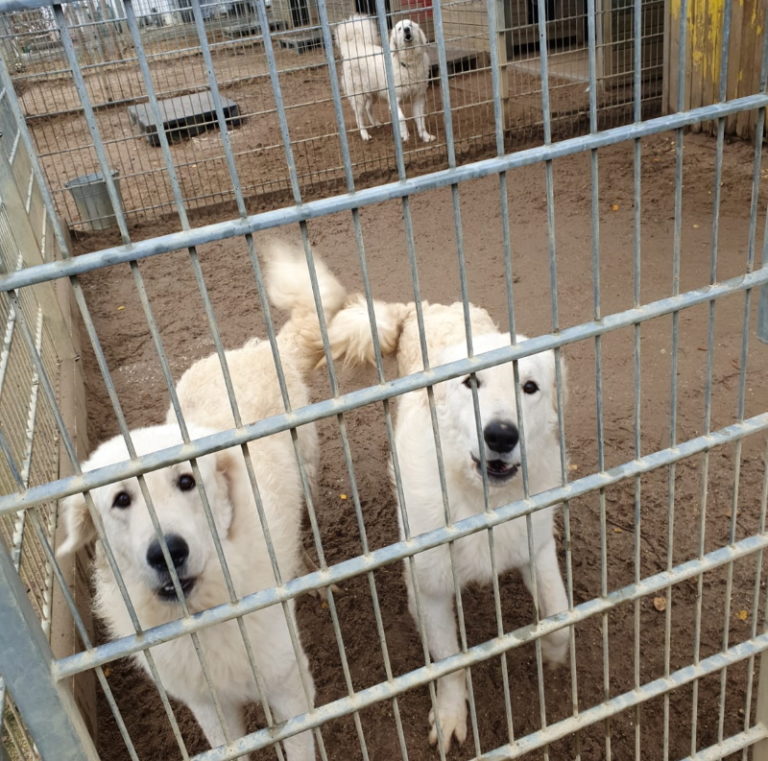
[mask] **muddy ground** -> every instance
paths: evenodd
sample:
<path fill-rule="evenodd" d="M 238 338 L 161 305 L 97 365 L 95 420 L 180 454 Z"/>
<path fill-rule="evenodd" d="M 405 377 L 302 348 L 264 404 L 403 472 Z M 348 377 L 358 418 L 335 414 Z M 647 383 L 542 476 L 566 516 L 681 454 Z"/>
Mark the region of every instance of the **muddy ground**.
<path fill-rule="evenodd" d="M 560 566 L 571 575 L 576 605 L 648 575 L 697 556 L 701 534 L 705 552 L 757 532 L 765 474 L 764 435 L 711 451 L 706 468 L 700 456 L 604 490 L 605 532 L 601 541 L 600 493 L 570 503 L 571 553 L 560 543 Z M 699 656 L 704 658 L 749 637 L 756 620 L 762 621 L 763 582 L 754 606 L 757 559 L 751 558 L 705 574 L 700 596 L 695 578 L 674 587 L 667 605 L 648 597 L 586 620 L 576 628 L 575 668 L 545 675 L 543 692 L 538 691 L 534 647 L 512 649 L 507 658 L 515 736 L 527 734 L 572 715 L 574 694 L 580 711 L 633 688 L 636 668 L 642 683 L 689 664 L 695 659 L 697 610 L 701 611 Z M 706 432 L 707 304 L 680 312 L 678 352 L 672 352 L 673 317 L 656 318 L 640 327 L 640 378 L 634 375 L 633 327 L 605 335 L 600 345 L 606 468 L 635 458 L 634 383 L 640 381 L 640 450 L 645 454 Z M 691 685 L 586 729 L 551 745 L 549 758 L 644 759 L 680 758 L 692 753 L 692 719 L 697 721 L 695 748 L 717 742 L 721 707 L 725 734 L 744 728 L 749 661 L 699 682 L 696 703 Z M 127 265 L 85 275 L 81 280 L 130 426 L 161 422 L 169 397 Z M 552 330 L 552 288 L 548 256 L 544 166 L 530 166 L 509 174 L 506 198 L 512 229 L 515 318 L 520 331 L 534 336 Z M 561 329 L 593 317 L 589 155 L 577 155 L 554 162 L 558 318 Z M 736 422 L 743 371 L 745 417 L 768 409 L 768 347 L 755 338 L 756 293 L 747 302 L 748 363 L 741 362 L 746 297 L 742 292 L 719 301 L 714 313 L 711 429 Z M 600 150 L 600 309 L 608 314 L 633 306 L 633 185 L 632 144 Z M 175 376 L 214 348 L 186 251 L 145 260 L 139 265 Z M 640 302 L 647 302 L 673 294 L 674 148 L 671 134 L 642 142 L 642 170 Z M 501 325 L 507 325 L 498 179 L 465 182 L 459 190 L 470 299 L 488 308 Z M 715 141 L 700 134 L 685 137 L 680 273 L 681 291 L 709 283 Z M 229 240 L 200 247 L 202 267 L 225 344 L 233 347 L 264 331 L 255 284 L 243 241 Z M 368 541 L 374 549 L 397 539 L 395 508 L 386 473 L 386 442 L 381 405 L 346 415 Z M 447 190 L 426 193 L 411 200 L 422 294 L 429 300 L 451 302 L 460 297 L 451 195 Z M 336 420 L 322 421 L 322 474 L 317 505 L 320 534 L 329 564 L 354 556 L 361 546 L 345 464 Z M 752 149 L 743 143 L 726 145 L 719 226 L 717 278 L 738 277 L 748 267 Z M 598 465 L 594 338 L 566 347 L 569 396 L 565 423 L 573 479 L 594 472 Z M 376 297 L 406 301 L 412 292 L 400 201 L 364 208 L 361 219 L 371 280 Z M 180 757 L 154 688 L 126 662 L 111 665 L 109 680 L 141 761 Z M 368 581 L 362 577 L 345 583 L 335 599 L 354 689 L 362 689 L 387 678 L 377 637 Z M 298 602 L 299 622 L 321 705 L 347 694 L 328 608 L 307 595 Z M 396 676 L 423 665 L 421 646 L 407 609 L 401 567 L 397 563 L 375 573 L 389 657 Z M 509 742 L 500 661 L 495 658 L 471 669 L 479 733 L 448 756 L 453 761 Z M 352 289 L 361 285 L 351 216 L 337 215 L 310 222 L 311 242 Z M 437 754 L 427 743 L 428 691 L 421 687 L 400 696 L 397 706 L 410 761 L 431 761 Z M 401 758 L 392 703 L 368 708 L 359 716 L 369 758 L 379 761 Z M 92 356 L 85 352 L 91 444 L 117 433 L 115 420 Z M 491 590 L 478 587 L 464 593 L 468 640 L 473 645 L 497 635 Z M 500 580 L 506 632 L 531 622 L 532 604 L 518 575 L 510 572 Z M 328 759 L 348 761 L 363 758 L 354 722 L 350 716 L 322 727 Z M 100 702 L 98 745 L 104 761 L 129 758 L 104 700 Z M 190 751 L 202 751 L 206 745 L 187 709 L 175 705 Z M 372 372 L 340 373 L 344 391 L 375 381 Z M 111 236 L 87 236 L 77 243 L 85 252 L 114 242 Z M 140 238 L 172 230 L 171 222 L 137 229 Z M 328 381 L 320 372 L 314 383 L 315 399 L 327 396 Z M 673 358 L 676 362 L 676 425 L 671 429 Z M 262 713 L 254 708 L 250 728 L 260 727 Z M 304 546 L 312 548 L 312 536 L 305 526 Z M 255 758 L 275 758 L 265 750 Z"/>

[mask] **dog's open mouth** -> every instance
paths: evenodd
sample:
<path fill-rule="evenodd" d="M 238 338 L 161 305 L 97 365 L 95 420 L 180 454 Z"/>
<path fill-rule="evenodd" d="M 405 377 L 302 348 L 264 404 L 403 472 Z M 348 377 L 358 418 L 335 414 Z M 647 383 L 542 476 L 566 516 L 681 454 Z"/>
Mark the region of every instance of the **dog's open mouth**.
<path fill-rule="evenodd" d="M 162 599 L 171 601 L 177 599 L 176 591 L 172 581 L 169 578 L 166 583 L 159 587 L 155 590 L 158 597 Z M 186 578 L 180 578 L 179 583 L 183 594 L 186 598 L 193 588 L 196 582 L 196 577 L 188 577 Z"/>
<path fill-rule="evenodd" d="M 489 481 L 497 483 L 502 483 L 514 477 L 518 470 L 518 465 L 498 459 L 486 459 L 486 471 Z M 482 474 L 480 460 L 473 455 L 472 458 L 478 473 Z"/>

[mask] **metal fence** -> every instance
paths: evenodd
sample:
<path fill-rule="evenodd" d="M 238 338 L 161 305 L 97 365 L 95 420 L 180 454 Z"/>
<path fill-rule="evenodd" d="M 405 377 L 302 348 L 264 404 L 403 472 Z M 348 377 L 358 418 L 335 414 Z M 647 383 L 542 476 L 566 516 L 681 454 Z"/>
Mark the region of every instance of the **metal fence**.
<path fill-rule="evenodd" d="M 4 11 L 41 14 L 53 24 L 72 78 L 71 104 L 88 124 L 90 160 L 72 154 L 72 172 L 101 172 L 122 243 L 76 256 L 56 213 L 63 193 L 42 183 L 46 157 L 24 101 L 14 96 L 14 71 L 1 70 L 6 120 L 1 144 L 23 151 L 26 173 L 1 177 L 0 241 L 4 271 L 0 275 L 6 341 L 0 356 L 1 542 L 0 561 L 0 673 L 14 703 L 3 715 L 6 756 L 50 759 L 183 757 L 212 761 L 258 751 L 280 758 L 282 742 L 312 729 L 318 759 L 448 757 L 427 745 L 427 715 L 435 700 L 434 680 L 467 668 L 470 738 L 451 758 L 743 758 L 768 756 L 764 556 L 768 504 L 766 354 L 756 337 L 768 340 L 768 269 L 762 148 L 768 92 L 768 35 L 764 34 L 759 92 L 726 101 L 730 0 L 725 2 L 719 102 L 649 120 L 644 113 L 642 1 L 621 9 L 632 19 L 631 124 L 601 130 L 598 112 L 598 15 L 588 2 L 588 133 L 554 142 L 548 47 L 539 48 L 542 144 L 512 153 L 505 150 L 504 82 L 497 39 L 502 23 L 496 2 L 487 2 L 489 128 L 494 156 L 463 163 L 452 116 L 456 103 L 447 70 L 443 7 L 435 6 L 441 136 L 445 170 L 412 172 L 393 118 L 393 138 L 380 138 L 394 158 L 396 182 L 358 186 L 352 135 L 347 135 L 326 5 L 318 3 L 328 87 L 345 192 L 312 197 L 303 181 L 313 158 L 302 155 L 290 117 L 291 104 L 272 35 L 263 34 L 264 85 L 273 100 L 281 166 L 293 203 L 249 215 L 249 182 L 227 124 L 215 54 L 200 2 L 190 5 L 203 79 L 212 94 L 225 174 L 238 214 L 203 226 L 192 226 L 189 214 L 198 201 L 184 186 L 184 170 L 161 128 L 157 152 L 168 191 L 181 230 L 139 240 L 128 224 L 136 205 L 110 171 L 115 167 L 74 37 L 93 21 L 75 20 L 69 5 L 46 6 L 38 0 L 5 0 Z M 195 357 L 215 349 L 220 357 L 246 300 L 260 303 L 258 331 L 250 318 L 239 329 L 278 345 L 261 274 L 259 232 L 274 231 L 303 243 L 320 315 L 312 238 L 322 221 L 348 229 L 347 275 L 361 282 L 368 303 L 384 289 L 371 274 L 402 265 L 410 276 L 406 292 L 384 294 L 392 300 L 432 298 L 436 286 L 419 275 L 428 264 L 456 271 L 441 300 L 485 303 L 495 289 L 503 292 L 497 317 L 512 328 L 525 320 L 523 303 L 540 308 L 530 339 L 403 377 L 394 377 L 377 351 L 375 381 L 349 390 L 328 353 L 327 325 L 320 316 L 328 369 L 319 401 L 99 469 L 79 472 L 81 432 L 67 411 L 80 406 L 74 391 L 59 379 L 63 361 L 80 361 L 73 337 L 45 326 L 50 293 L 70 283 L 86 336 L 92 430 L 131 437 L 130 430 L 147 423 L 147 394 L 175 400 L 174 379 Z M 334 458 L 343 478 L 324 481 L 314 494 L 303 477 L 310 527 L 305 543 L 317 552 L 319 569 L 196 613 L 116 639 L 92 633 L 51 548 L 54 501 L 315 422 L 324 424 L 325 467 Z M 579 454 L 572 469 L 562 460 L 562 485 L 419 535 L 396 538 L 396 512 L 381 464 L 394 427 L 389 402 L 407 393 L 549 351 L 569 359 L 570 409 L 576 408 L 578 425 L 559 415 L 557 436 Z M 110 677 L 123 657 L 144 652 L 151 668 L 158 646 L 204 635 L 212 626 L 277 606 L 286 610 L 293 646 L 300 631 L 319 692 L 315 707 L 278 723 L 267 711 L 253 730 L 206 751 L 160 682 L 158 699 Z M 432 661 L 420 626 L 409 619 L 400 568 L 425 551 L 492 530 L 561 502 L 567 610 L 542 617 L 507 577 L 490 591 L 455 590 L 462 639 L 458 653 Z M 723 126 L 730 115 L 752 110 L 759 116 L 747 174 L 739 180 L 744 237 L 736 258 L 720 244 L 731 218 L 722 210 L 734 186 Z M 687 208 L 686 127 L 715 122 L 708 208 Z M 572 284 L 559 281 L 575 216 L 557 217 L 558 200 L 571 189 L 582 196 L 590 249 L 583 258 L 587 278 Z M 144 95 L 157 128 L 161 87 L 152 72 L 138 5 L 127 1 L 123 20 L 137 57 L 133 96 Z M 625 235 L 605 220 L 605 156 L 627 146 Z M 148 335 L 154 370 L 133 371 L 133 348 L 105 342 L 105 314 L 93 308 L 96 293 L 115 294 L 101 309 L 127 315 L 126 339 Z M 71 698 L 70 677 L 93 674 L 99 686 L 100 722 L 114 728 L 107 744 L 92 738 Z M 642 188 L 659 180 L 665 167 L 674 179 L 662 198 L 669 222 L 659 260 L 647 255 L 657 231 L 643 202 Z M 52 588 L 61 596 L 80 641 L 67 655 L 52 648 L 45 635 Z M 545 672 L 540 638 L 571 626 L 568 663 L 561 675 Z M 442 213 L 456 250 L 442 252 L 419 227 L 419 218 Z M 495 228 L 472 232 L 466 203 L 479 193 L 481 205 L 497 207 Z M 169 338 L 181 297 L 200 299 L 197 321 Z M 583 156 L 584 183 L 575 189 L 557 184 L 559 166 Z M 541 293 L 515 282 L 520 261 L 545 272 Z M 520 221 L 515 214 L 518 191 L 540 199 L 540 217 Z M 182 287 L 168 294 L 152 266 L 166 261 Z M 371 236 L 370 221 L 394 206 L 398 225 Z M 681 0 L 676 43 L 684 61 L 689 0 Z M 623 246 L 627 265 L 609 293 L 603 282 Z M 402 236 L 399 261 L 380 261 L 385 237 Z M 225 295 L 213 300 L 207 284 L 216 268 L 227 272 Z M 642 274 L 662 265 L 668 274 L 663 288 L 650 288 Z M 323 597 L 292 616 L 292 603 L 314 589 Z M 547 40 L 547 2 L 538 0 L 538 39 Z M 21 239 L 26 220 L 42 220 L 43 233 Z M 539 185 L 518 187 L 530 167 L 540 167 Z M 254 6 L 260 30 L 270 27 L 266 6 Z M 23 202 L 1 226 L 14 189 Z M 340 501 L 348 506 L 328 526 L 325 516 Z M 377 668 L 361 674 L 358 664 L 371 656 Z M 613 362 L 625 369 L 609 383 L 606 376 Z M 681 424 L 683 411 L 694 409 L 698 422 Z M 383 524 L 392 529 L 372 542 L 373 529 Z M 147 730 L 149 700 L 159 720 Z M 620 407 L 616 425 L 607 425 L 610 408 Z M 684 65 L 676 89 L 684 103 Z M 354 539 L 341 543 L 342 523 Z M 690 237 L 703 227 L 706 244 Z M 610 198 L 608 214 L 622 209 Z"/>
<path fill-rule="evenodd" d="M 271 71 L 279 78 L 299 184 L 305 199 L 319 198 L 344 188 L 346 170 L 352 170 L 358 188 L 394 179 L 398 164 L 387 129 L 376 130 L 372 143 L 365 145 L 350 133 L 348 165 L 345 161 L 329 80 L 335 79 L 337 52 L 320 24 L 324 17 L 333 26 L 356 10 L 353 0 L 329 2 L 325 10 L 310 3 L 303 23 L 297 27 L 281 2 L 268 5 L 261 19 L 256 3 L 239 2 L 200 3 L 198 26 L 193 5 L 143 2 L 133 8 L 136 24 L 131 24 L 120 0 L 65 3 L 58 21 L 50 8 L 21 11 L 4 16 L 0 45 L 59 213 L 70 226 L 83 231 L 102 224 L 76 205 L 68 186 L 79 177 L 99 171 L 99 160 L 93 134 L 97 129 L 112 170 L 119 172 L 121 194 L 129 223 L 174 216 L 173 184 L 156 141 L 148 138 L 136 121 L 136 109 L 146 111 L 145 64 L 159 100 L 196 97 L 210 89 L 209 71 L 214 70 L 221 96 L 237 106 L 238 118 L 229 135 L 232 158 L 238 168 L 242 194 L 251 214 L 290 202 L 291 180 L 283 160 L 279 112 L 272 94 Z M 436 8 L 393 1 L 390 24 L 410 15 L 419 20 L 433 41 L 436 16 L 441 16 L 445 56 L 441 81 L 437 48 L 429 43 L 432 81 L 427 92 L 427 119 L 438 140 L 428 145 L 412 139 L 404 151 L 412 174 L 448 168 L 452 155 L 461 163 L 495 155 L 494 102 L 490 49 L 501 58 L 501 90 L 507 146 L 527 144 L 543 135 L 536 3 L 512 0 L 498 4 L 495 41 L 489 39 L 486 3 L 452 0 Z M 596 14 L 597 116 L 602 127 L 628 123 L 632 118 L 632 41 L 636 32 L 641 37 L 641 103 L 646 117 L 660 113 L 663 46 L 663 1 L 644 0 L 642 26 L 635 31 L 629 6 L 612 4 Z M 587 19 L 585 0 L 557 0 L 548 4 L 549 70 L 549 126 L 559 136 L 587 133 L 589 126 Z M 229 177 L 227 149 L 214 129 L 175 142 L 170 152 L 187 207 L 201 224 L 234 212 L 237 203 Z M 441 91 L 451 94 L 451 135 L 445 133 Z M 262 24 L 272 29 L 270 50 L 263 44 Z M 215 121 L 210 111 L 204 118 L 210 127 Z"/>
<path fill-rule="evenodd" d="M 0 465 L 0 489 L 5 494 L 53 480 L 68 471 L 59 462 L 59 438 L 53 409 L 40 389 L 44 382 L 56 389 L 62 401 L 62 415 L 81 454 L 87 453 L 87 442 L 74 410 L 81 382 L 76 361 L 66 288 L 56 288 L 49 282 L 23 291 L 12 298 L 5 292 L 0 309 L 3 337 L 0 358 L 0 431 L 3 455 Z M 43 186 L 11 108 L 9 90 L 0 91 L 0 188 L 0 273 L 5 274 L 61 259 L 61 251 L 53 230 L 53 220 L 43 199 Z M 73 643 L 64 630 L 54 591 L 54 571 L 46 551 L 52 546 L 55 527 L 55 503 L 47 500 L 29 511 L 5 512 L 0 520 L 0 539 L 11 568 L 23 586 L 37 626 L 59 655 L 71 651 Z M 0 678 L 0 716 L 3 742 L 8 758 L 15 760 L 33 758 L 34 741 L 24 731 L 23 721 L 5 687 L 2 671 Z"/>

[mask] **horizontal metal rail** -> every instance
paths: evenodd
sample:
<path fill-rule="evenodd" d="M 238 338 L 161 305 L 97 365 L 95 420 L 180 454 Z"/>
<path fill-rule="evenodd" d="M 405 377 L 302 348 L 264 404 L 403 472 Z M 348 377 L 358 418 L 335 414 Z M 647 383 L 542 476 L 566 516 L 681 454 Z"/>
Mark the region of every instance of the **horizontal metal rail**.
<path fill-rule="evenodd" d="M 179 445 L 106 467 L 32 487 L 28 490 L 0 497 L 0 515 L 63 497 L 201 456 L 361 407 L 367 404 L 381 401 L 471 372 L 476 372 L 497 365 L 640 323 L 768 283 L 768 266 L 740 277 L 664 299 L 562 330 L 559 334 L 544 335 L 513 345 L 352 392 L 228 431 L 200 438 L 188 445 Z"/>
<path fill-rule="evenodd" d="M 102 250 L 63 261 L 32 267 L 0 277 L 0 291 L 12 290 L 58 278 L 82 274 L 99 268 L 141 259 L 277 227 L 421 193 L 543 162 L 692 125 L 705 120 L 714 120 L 744 111 L 768 107 L 768 94 L 757 94 L 694 109 L 533 148 L 395 182 L 249 216 L 239 219 L 217 223 Z"/>
<path fill-rule="evenodd" d="M 739 733 L 683 759 L 680 761 L 718 761 L 738 751 L 751 746 L 763 740 L 768 739 L 768 727 L 762 724 L 758 724 L 745 731 Z"/>
<path fill-rule="evenodd" d="M 593 474 L 573 482 L 471 517 L 455 523 L 353 558 L 274 587 L 245 596 L 235 603 L 220 605 L 189 617 L 179 619 L 145 631 L 140 634 L 113 641 L 57 661 L 55 668 L 58 679 L 66 677 L 217 623 L 221 623 L 314 590 L 332 585 L 424 551 L 459 539 L 562 502 L 643 474 L 713 448 L 768 429 L 768 413 L 683 443 L 676 447 L 656 452 L 604 472 Z M 751 537 L 736 545 L 747 555 L 765 546 L 766 537 Z M 688 578 L 698 572 L 686 570 L 682 578 Z"/>
<path fill-rule="evenodd" d="M 531 626 L 489 641 L 456 655 L 337 700 L 288 721 L 280 726 L 256 731 L 235 742 L 195 755 L 192 761 L 225 761 L 267 746 L 298 733 L 385 700 L 464 667 L 495 657 L 526 641 L 520 634 L 543 634 L 608 609 L 619 603 L 663 589 L 669 585 L 669 573 L 665 572 L 600 599 L 580 605 L 571 612 L 544 621 L 537 627 Z M 479 757 L 484 761 L 516 758 L 657 697 L 665 694 L 768 650 L 768 632 L 700 661 L 610 699 Z M 643 588 L 639 595 L 622 594 L 631 587 Z M 586 615 L 579 615 L 583 608 L 594 608 Z M 687 578 L 698 575 L 701 571 L 696 569 Z M 711 555 L 731 549 L 724 548 Z M 689 565 L 699 565 L 698 559 Z"/>
<path fill-rule="evenodd" d="M 768 633 L 751 641 L 743 643 L 703 660 L 699 664 L 681 668 L 669 675 L 645 684 L 634 690 L 615 697 L 601 704 L 528 735 L 514 742 L 477 757 L 474 761 L 500 761 L 504 759 L 514 759 L 647 701 L 665 694 L 762 652 L 768 649 Z M 699 760 L 720 759 L 731 753 L 755 743 L 768 736 L 768 730 L 763 726 L 758 726 L 750 733 L 745 732 L 690 757 L 690 761 Z M 193 761 L 210 761 L 206 753 L 194 757 Z"/>

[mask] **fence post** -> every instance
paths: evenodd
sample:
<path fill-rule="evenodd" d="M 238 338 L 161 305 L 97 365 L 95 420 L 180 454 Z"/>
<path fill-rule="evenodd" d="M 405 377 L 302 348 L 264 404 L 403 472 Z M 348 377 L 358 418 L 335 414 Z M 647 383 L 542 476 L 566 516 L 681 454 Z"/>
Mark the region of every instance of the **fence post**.
<path fill-rule="evenodd" d="M 757 702 L 755 720 L 756 724 L 761 724 L 768 728 L 768 652 L 763 652 L 760 658 L 759 663 L 758 695 Z M 752 757 L 753 761 L 768 761 L 768 739 L 763 739 L 754 745 Z"/>
<path fill-rule="evenodd" d="M 53 655 L 12 563 L 6 546 L 0 538 L 0 665 L 0 672 L 43 761 L 98 761 L 98 755 L 67 688 L 56 682 L 52 674 Z"/>
<path fill-rule="evenodd" d="M 759 339 L 765 343 L 768 343 L 768 286 L 763 285 L 760 291 L 760 298 L 758 311 L 757 328 L 757 335 Z"/>

